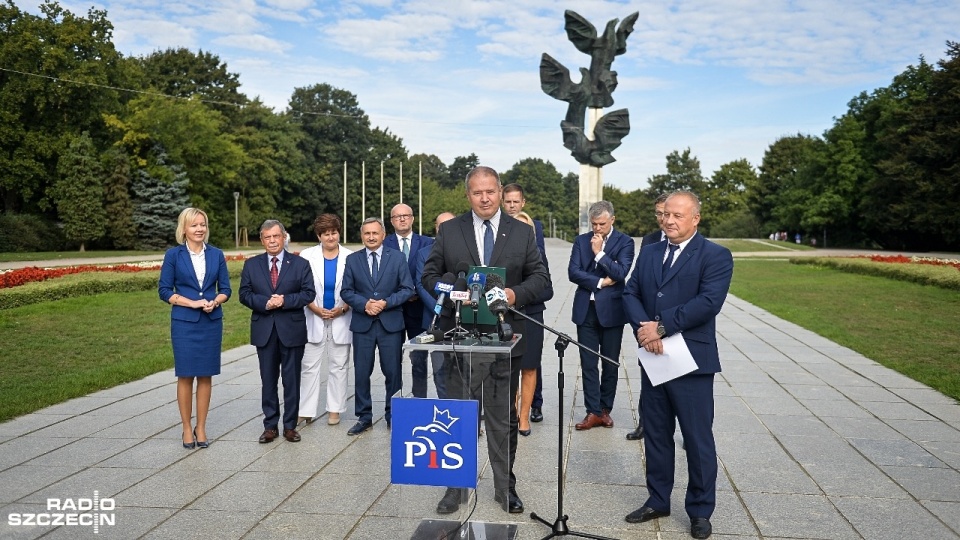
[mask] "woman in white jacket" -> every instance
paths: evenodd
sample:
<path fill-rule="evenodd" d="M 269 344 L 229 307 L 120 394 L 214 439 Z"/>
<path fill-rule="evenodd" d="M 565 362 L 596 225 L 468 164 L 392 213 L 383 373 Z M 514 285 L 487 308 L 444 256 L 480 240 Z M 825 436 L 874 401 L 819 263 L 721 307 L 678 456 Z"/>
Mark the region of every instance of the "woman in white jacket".
<path fill-rule="evenodd" d="M 301 421 L 312 422 L 318 415 L 320 392 L 320 367 L 324 357 L 328 358 L 328 369 L 326 407 L 328 413 L 328 424 L 333 425 L 340 423 L 340 415 L 346 411 L 348 372 L 352 334 L 349 329 L 352 316 L 349 306 L 339 298 L 346 256 L 353 252 L 340 244 L 341 219 L 332 214 L 321 214 L 314 222 L 314 231 L 319 241 L 318 245 L 303 250 L 299 255 L 309 261 L 314 278 L 317 295 L 315 300 L 304 308 L 308 335 L 308 342 L 305 347 L 301 371 L 299 412 Z"/>

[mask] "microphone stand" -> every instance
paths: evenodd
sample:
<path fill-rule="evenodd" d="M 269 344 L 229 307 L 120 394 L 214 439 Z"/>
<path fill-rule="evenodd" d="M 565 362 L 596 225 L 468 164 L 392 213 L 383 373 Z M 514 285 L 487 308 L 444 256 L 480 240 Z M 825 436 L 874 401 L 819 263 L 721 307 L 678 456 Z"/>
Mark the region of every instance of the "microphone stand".
<path fill-rule="evenodd" d="M 508 306 L 508 311 L 529 321 L 558 336 L 555 346 L 559 359 L 558 378 L 559 399 L 558 416 L 557 491 L 558 508 L 557 516 L 552 524 L 533 512 L 530 513 L 530 517 L 546 526 L 551 528 L 551 533 L 541 540 L 567 535 L 600 540 L 614 540 L 610 538 L 573 531 L 568 528 L 567 523 L 569 517 L 563 513 L 563 479 L 564 433 L 563 397 L 564 383 L 563 360 L 565 348 L 571 343 L 584 350 L 596 355 L 604 361 L 619 367 L 620 363 L 589 348 L 566 335 L 542 323 L 513 308 Z"/>

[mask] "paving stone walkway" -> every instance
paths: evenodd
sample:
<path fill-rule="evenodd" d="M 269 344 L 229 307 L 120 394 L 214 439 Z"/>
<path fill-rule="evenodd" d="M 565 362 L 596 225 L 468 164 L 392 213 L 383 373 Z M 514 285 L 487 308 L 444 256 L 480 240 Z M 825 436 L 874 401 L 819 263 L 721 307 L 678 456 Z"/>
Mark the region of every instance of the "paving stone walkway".
<path fill-rule="evenodd" d="M 246 346 L 223 353 L 223 374 L 215 378 L 208 432 L 213 442 L 208 450 L 182 449 L 172 370 L 41 410 L 0 425 L 0 538 L 240 538 L 407 539 L 422 517 L 432 518 L 440 488 L 402 488 L 389 484 L 388 431 L 382 418 L 383 401 L 375 401 L 375 429 L 359 437 L 347 437 L 350 415 L 338 426 L 327 426 L 325 416 L 302 430 L 303 442 L 260 445 L 259 376 L 254 348 Z M 718 321 L 723 372 L 716 380 L 716 434 L 720 464 L 714 539 L 951 539 L 960 537 L 960 404 L 854 352 L 730 296 Z M 690 538 L 682 501 L 687 469 L 679 452 L 672 516 L 636 526 L 622 519 L 645 500 L 642 444 L 623 438 L 635 425 L 639 380 L 634 343 L 626 331 L 613 429 L 573 430 L 583 415 L 577 352 L 571 345 L 564 357 L 564 509 L 573 530 L 616 538 L 665 539 Z M 558 362 L 550 333 L 544 346 L 545 423 L 534 424 L 532 436 L 520 439 L 515 471 L 527 514 L 506 515 L 493 501 L 488 468 L 483 471 L 473 521 L 517 525 L 518 539 L 542 538 L 550 530 L 528 518 L 531 510 L 551 521 L 557 516 Z M 546 312 L 547 323 L 574 337 L 577 331 L 570 321 L 573 289 L 564 275 L 570 244 L 548 239 L 556 293 Z M 15 525 L 27 515 L 47 513 L 50 498 L 62 505 L 94 498 L 94 493 L 107 504 L 98 506 L 106 521 L 94 533 L 92 525 Z M 382 376 L 375 372 L 374 397 L 382 400 Z M 408 362 L 404 390 L 410 391 Z"/>

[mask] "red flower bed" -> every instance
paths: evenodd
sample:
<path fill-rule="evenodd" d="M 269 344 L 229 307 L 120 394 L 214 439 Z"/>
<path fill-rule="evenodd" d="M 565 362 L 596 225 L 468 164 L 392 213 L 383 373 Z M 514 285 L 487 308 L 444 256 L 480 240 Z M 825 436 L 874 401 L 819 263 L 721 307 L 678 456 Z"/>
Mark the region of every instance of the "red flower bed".
<path fill-rule="evenodd" d="M 872 255 L 870 256 L 858 256 L 854 258 L 868 258 L 872 261 L 886 263 L 915 264 L 925 264 L 935 266 L 951 266 L 960 271 L 960 261 L 954 260 L 919 257 L 909 257 L 902 255 L 895 255 L 891 256 L 881 255 Z"/>
<path fill-rule="evenodd" d="M 108 272 L 131 273 L 158 269 L 160 265 L 150 266 L 124 265 L 104 266 L 85 265 L 50 269 L 35 267 L 23 268 L 0 274 L 0 289 L 14 287 L 31 282 L 42 281 L 67 275 L 88 272 Z"/>

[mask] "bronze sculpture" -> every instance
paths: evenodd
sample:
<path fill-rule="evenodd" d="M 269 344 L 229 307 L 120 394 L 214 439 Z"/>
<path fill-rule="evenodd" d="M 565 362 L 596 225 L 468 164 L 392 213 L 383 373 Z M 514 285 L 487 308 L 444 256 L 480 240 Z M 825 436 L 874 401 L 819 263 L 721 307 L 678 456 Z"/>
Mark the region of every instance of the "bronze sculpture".
<path fill-rule="evenodd" d="M 639 16 L 638 12 L 631 14 L 617 27 L 617 18 L 608 22 L 603 34 L 598 37 L 596 28 L 588 21 L 574 11 L 566 10 L 564 14 L 567 36 L 577 49 L 591 56 L 590 69 L 580 68 L 581 82 L 575 83 L 571 80 L 569 70 L 545 52 L 540 63 L 541 89 L 550 96 L 569 103 L 566 117 L 561 123 L 564 145 L 579 163 L 596 167 L 601 167 L 614 161 L 612 151 L 621 145 L 622 140 L 629 132 L 629 115 L 626 109 L 615 110 L 601 117 L 594 127 L 592 141 L 585 133 L 586 108 L 609 108 L 614 102 L 611 94 L 617 87 L 617 73 L 611 69 L 614 58 L 626 51 L 626 40 Z"/>

